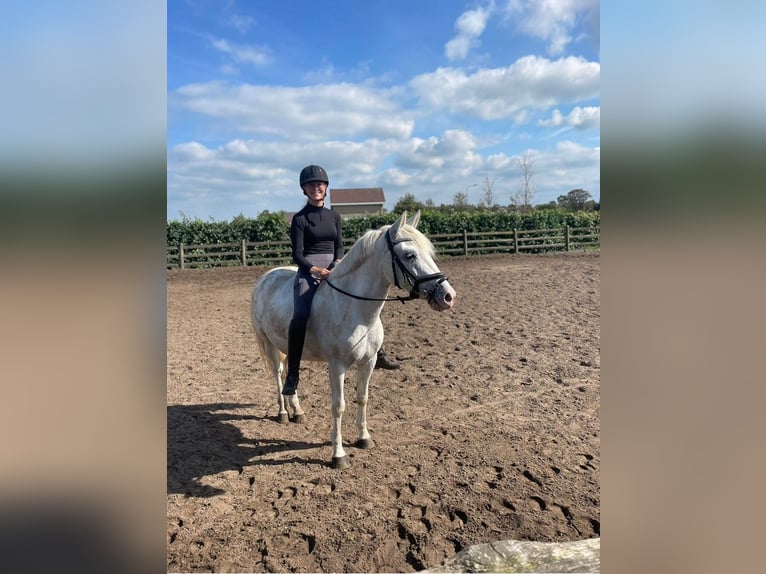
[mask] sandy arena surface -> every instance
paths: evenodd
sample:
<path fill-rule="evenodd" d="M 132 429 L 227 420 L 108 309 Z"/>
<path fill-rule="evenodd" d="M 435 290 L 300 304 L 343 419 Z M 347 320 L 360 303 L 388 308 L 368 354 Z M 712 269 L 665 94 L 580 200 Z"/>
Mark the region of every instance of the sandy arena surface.
<path fill-rule="evenodd" d="M 600 536 L 600 264 L 598 252 L 546 255 L 509 255 L 438 260 L 458 295 L 454 310 L 436 314 L 422 301 L 387 303 L 382 312 L 387 352 L 403 364 L 401 370 L 373 372 L 367 418 L 375 447 L 366 451 L 344 445 L 356 441 L 353 370 L 346 379 L 347 410 L 343 420 L 344 446 L 353 466 L 343 471 L 330 468 L 330 401 L 326 365 L 304 362 L 299 393 L 307 417 L 303 423 L 278 424 L 275 390 L 266 375 L 250 326 L 249 299 L 253 284 L 267 267 L 167 271 L 167 456 L 167 567 L 169 572 L 411 572 L 434 566 L 467 546 L 497 540 L 571 541 Z"/>

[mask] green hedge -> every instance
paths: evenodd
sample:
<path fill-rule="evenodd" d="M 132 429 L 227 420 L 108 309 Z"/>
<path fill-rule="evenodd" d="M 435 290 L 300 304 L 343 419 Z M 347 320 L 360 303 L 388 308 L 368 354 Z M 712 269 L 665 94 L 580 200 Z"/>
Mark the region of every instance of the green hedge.
<path fill-rule="evenodd" d="M 560 228 L 565 226 L 576 227 L 600 227 L 600 211 L 589 211 L 573 212 L 557 208 L 536 210 L 525 214 L 508 211 L 457 211 L 449 212 L 424 210 L 418 228 L 427 235 L 463 233 L 464 229 L 469 232 L 482 232 Z M 167 225 L 167 245 L 172 248 L 180 243 L 185 245 L 225 243 L 233 243 L 242 241 L 259 242 L 289 240 L 289 228 L 282 213 L 270 213 L 265 211 L 253 220 L 240 215 L 229 221 L 204 221 L 185 217 L 180 221 L 169 221 Z M 353 218 L 344 220 L 344 237 L 348 239 L 359 238 L 365 231 L 393 223 L 400 214 L 389 213 L 384 215 Z"/>
<path fill-rule="evenodd" d="M 199 219 L 190 219 L 185 217 L 180 221 L 171 221 L 167 223 L 167 246 L 177 246 L 180 242 L 185 245 L 198 244 L 233 243 L 244 240 L 253 242 L 289 240 L 289 228 L 282 213 L 271 213 L 264 211 L 256 219 L 246 218 L 241 214 L 230 221 L 203 221 Z"/>

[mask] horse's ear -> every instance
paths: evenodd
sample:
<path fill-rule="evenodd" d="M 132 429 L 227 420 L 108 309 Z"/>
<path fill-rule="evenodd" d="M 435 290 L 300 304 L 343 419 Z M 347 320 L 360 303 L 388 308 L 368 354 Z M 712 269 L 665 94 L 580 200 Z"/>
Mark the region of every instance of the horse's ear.
<path fill-rule="evenodd" d="M 402 214 L 400 218 L 391 226 L 391 233 L 394 237 L 399 231 L 407 222 L 407 214 L 406 209 Z"/>
<path fill-rule="evenodd" d="M 421 210 L 418 210 L 414 216 L 410 219 L 407 222 L 407 224 L 415 228 L 416 228 L 419 222 L 421 214 Z"/>

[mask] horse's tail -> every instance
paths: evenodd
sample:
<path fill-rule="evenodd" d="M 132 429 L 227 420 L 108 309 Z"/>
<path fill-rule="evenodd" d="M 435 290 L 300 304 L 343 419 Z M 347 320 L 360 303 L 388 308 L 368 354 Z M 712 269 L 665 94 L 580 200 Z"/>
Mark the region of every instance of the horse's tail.
<path fill-rule="evenodd" d="M 272 345 L 268 345 L 265 339 L 256 331 L 256 340 L 262 357 L 264 361 L 267 373 L 271 374 L 276 372 L 281 374 L 286 357 L 287 356 Z"/>
<path fill-rule="evenodd" d="M 259 303 L 258 299 L 262 292 L 268 276 L 281 268 L 276 268 L 269 271 L 259 279 L 253 289 L 250 302 L 251 320 L 256 341 L 266 369 L 269 374 L 277 373 L 281 375 L 286 355 L 275 346 L 268 336 L 267 330 L 260 324 L 258 312 Z"/>

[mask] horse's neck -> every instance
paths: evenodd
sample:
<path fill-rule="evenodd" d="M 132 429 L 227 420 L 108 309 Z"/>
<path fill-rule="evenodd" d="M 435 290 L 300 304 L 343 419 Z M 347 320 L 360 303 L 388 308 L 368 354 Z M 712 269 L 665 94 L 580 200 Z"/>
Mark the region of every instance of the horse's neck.
<path fill-rule="evenodd" d="M 353 269 L 343 269 L 343 262 L 339 263 L 338 274 L 330 273 L 330 279 L 333 284 L 347 292 L 357 296 L 375 299 L 385 299 L 391 286 L 380 267 L 380 262 L 374 257 L 368 257 L 358 263 Z M 347 305 L 357 305 L 363 308 L 368 312 L 379 313 L 383 306 L 384 301 L 370 301 L 357 299 L 335 291 L 335 294 L 344 299 L 343 303 Z"/>

